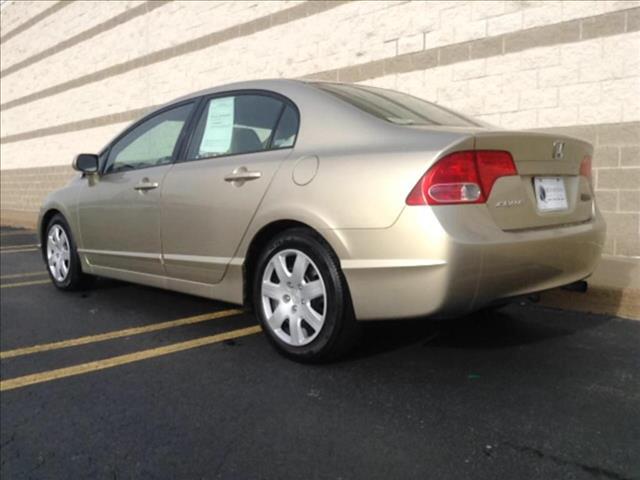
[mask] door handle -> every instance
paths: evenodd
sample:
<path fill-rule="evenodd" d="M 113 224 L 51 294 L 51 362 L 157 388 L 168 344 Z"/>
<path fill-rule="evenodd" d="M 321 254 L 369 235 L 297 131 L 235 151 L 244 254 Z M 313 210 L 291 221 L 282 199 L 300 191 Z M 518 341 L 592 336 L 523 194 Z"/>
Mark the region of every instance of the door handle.
<path fill-rule="evenodd" d="M 145 177 L 140 183 L 133 187 L 135 189 L 133 190 L 144 192 L 150 190 L 152 190 L 159 187 L 159 184 L 156 182 L 151 182 L 147 179 Z"/>
<path fill-rule="evenodd" d="M 239 186 L 243 185 L 245 182 L 258 179 L 262 176 L 262 173 L 258 171 L 250 171 L 245 167 L 239 167 L 229 174 L 225 175 L 224 180 L 228 182 L 234 183 L 234 185 Z"/>

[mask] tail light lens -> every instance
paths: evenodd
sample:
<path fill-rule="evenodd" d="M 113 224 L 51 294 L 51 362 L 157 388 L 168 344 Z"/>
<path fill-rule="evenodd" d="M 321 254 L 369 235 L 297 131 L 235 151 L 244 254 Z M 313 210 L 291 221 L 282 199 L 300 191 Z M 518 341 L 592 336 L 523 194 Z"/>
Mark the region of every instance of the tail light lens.
<path fill-rule="evenodd" d="M 504 151 L 490 151 L 469 151 L 455 152 L 444 157 L 430 168 L 410 192 L 406 200 L 407 205 L 435 205 L 477 203 L 484 203 L 489 196 L 494 183 L 499 177 L 517 175 L 517 171 L 511 153 Z"/>
<path fill-rule="evenodd" d="M 580 172 L 579 170 L 580 176 L 586 177 L 590 185 L 592 184 L 592 160 L 591 156 L 585 156 L 581 162 L 580 167 Z"/>

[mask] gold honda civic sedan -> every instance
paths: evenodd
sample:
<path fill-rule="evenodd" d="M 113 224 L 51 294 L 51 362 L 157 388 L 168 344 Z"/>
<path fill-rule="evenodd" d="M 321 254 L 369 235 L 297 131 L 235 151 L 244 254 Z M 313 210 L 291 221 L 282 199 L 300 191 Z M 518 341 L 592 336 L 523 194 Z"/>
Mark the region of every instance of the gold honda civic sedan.
<path fill-rule="evenodd" d="M 449 317 L 504 303 L 517 297 L 583 280 L 593 272 L 604 244 L 605 225 L 595 203 L 591 175 L 592 146 L 580 140 L 549 134 L 501 130 L 415 97 L 394 91 L 357 85 L 286 80 L 267 80 L 231 84 L 190 95 L 157 109 L 122 132 L 98 154 L 80 154 L 73 163 L 80 175 L 44 201 L 39 222 L 43 257 L 54 285 L 63 290 L 80 289 L 93 276 L 109 277 L 239 304 L 252 308 L 273 345 L 287 356 L 304 362 L 333 359 L 354 344 L 362 320 L 432 316 Z"/>

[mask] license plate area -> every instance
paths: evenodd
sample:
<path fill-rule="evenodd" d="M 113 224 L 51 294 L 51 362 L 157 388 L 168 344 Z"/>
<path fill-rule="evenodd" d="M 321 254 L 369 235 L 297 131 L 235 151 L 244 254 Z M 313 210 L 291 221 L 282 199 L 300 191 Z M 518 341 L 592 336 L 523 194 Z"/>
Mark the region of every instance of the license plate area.
<path fill-rule="evenodd" d="M 534 185 L 537 207 L 540 212 L 550 212 L 563 211 L 568 209 L 567 194 L 565 184 L 563 178 L 559 176 L 553 177 L 534 177 Z"/>

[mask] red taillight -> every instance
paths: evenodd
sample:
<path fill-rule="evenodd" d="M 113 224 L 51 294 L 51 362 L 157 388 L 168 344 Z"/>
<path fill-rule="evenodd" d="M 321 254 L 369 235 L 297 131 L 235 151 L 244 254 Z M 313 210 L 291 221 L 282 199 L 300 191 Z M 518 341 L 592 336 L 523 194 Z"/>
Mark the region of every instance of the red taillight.
<path fill-rule="evenodd" d="M 503 151 L 463 151 L 455 152 L 444 157 L 431 167 L 414 187 L 406 199 L 407 205 L 435 205 L 469 203 L 485 203 L 497 178 L 505 176 L 518 175 L 510 153 Z"/>
<path fill-rule="evenodd" d="M 581 162 L 580 167 L 580 176 L 582 176 L 586 177 L 590 184 L 592 183 L 592 160 L 591 156 L 585 156 Z"/>

